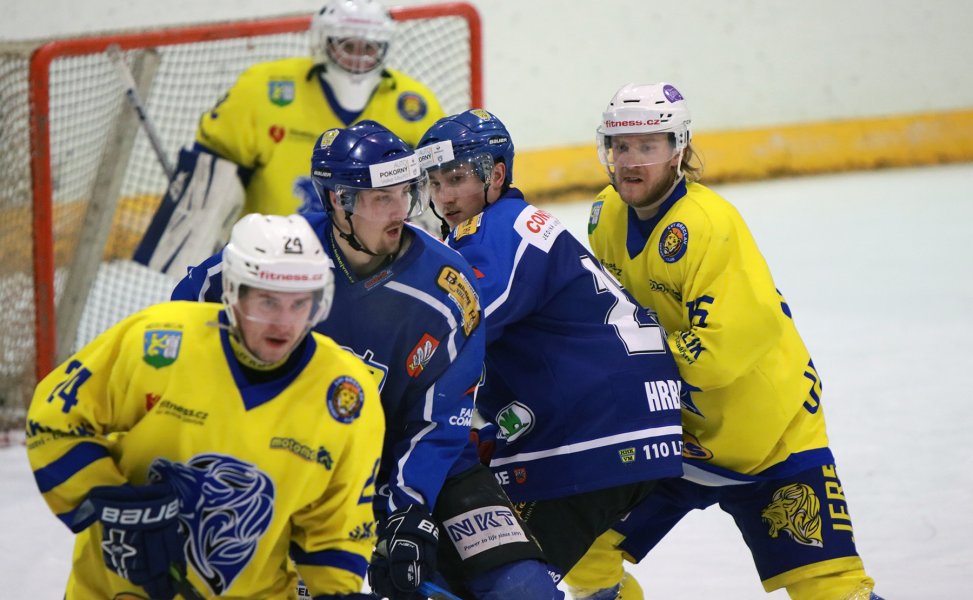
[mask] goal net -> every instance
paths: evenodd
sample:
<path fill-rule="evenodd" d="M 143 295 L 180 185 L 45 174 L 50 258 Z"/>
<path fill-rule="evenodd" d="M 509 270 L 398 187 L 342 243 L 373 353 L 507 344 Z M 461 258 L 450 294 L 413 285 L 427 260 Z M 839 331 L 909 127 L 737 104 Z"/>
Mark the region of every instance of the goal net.
<path fill-rule="evenodd" d="M 0 44 L 0 271 L 0 446 L 23 430 L 26 407 L 36 382 L 67 356 L 121 318 L 148 305 L 167 299 L 175 281 L 132 263 L 130 259 L 167 186 L 166 176 L 124 95 L 119 76 L 104 51 L 117 44 L 140 84 L 140 97 L 160 137 L 164 153 L 174 162 L 180 147 L 191 144 L 198 119 L 232 85 L 243 70 L 254 63 L 308 54 L 309 15 L 153 30 L 50 41 Z M 422 81 L 436 94 L 447 114 L 482 105 L 480 21 L 474 7 L 463 2 L 392 9 L 399 26 L 387 65 Z"/>

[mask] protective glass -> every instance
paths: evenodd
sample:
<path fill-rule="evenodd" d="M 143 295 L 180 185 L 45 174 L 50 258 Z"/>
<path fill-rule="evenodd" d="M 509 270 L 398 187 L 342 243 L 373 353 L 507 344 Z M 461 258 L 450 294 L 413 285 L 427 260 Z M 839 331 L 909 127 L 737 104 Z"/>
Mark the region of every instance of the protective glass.
<path fill-rule="evenodd" d="M 481 190 L 493 168 L 494 164 L 493 158 L 489 154 L 483 153 L 449 161 L 428 169 L 430 176 L 430 189 L 431 197 L 434 202 L 441 202 L 443 197 L 449 194 L 463 193 L 469 191 L 472 187 Z"/>
<path fill-rule="evenodd" d="M 389 47 L 389 43 L 357 37 L 338 38 L 331 37 L 327 39 L 326 52 L 329 59 L 333 64 L 352 74 L 362 74 L 370 72 L 382 65 Z"/>
<path fill-rule="evenodd" d="M 348 213 L 370 221 L 385 222 L 415 218 L 422 214 L 424 207 L 429 203 L 429 177 L 424 171 L 415 178 L 403 183 L 377 188 L 364 188 L 342 185 L 335 185 L 335 192 L 339 205 Z"/>
<path fill-rule="evenodd" d="M 599 133 L 597 137 L 597 141 L 599 160 L 613 173 L 617 168 L 646 166 L 668 162 L 677 155 L 674 133 L 659 133 L 609 136 Z"/>
<path fill-rule="evenodd" d="M 242 285 L 240 295 L 235 305 L 236 310 L 242 318 L 252 322 L 285 326 L 312 327 L 319 312 L 323 290 L 308 292 L 282 292 L 262 290 Z"/>

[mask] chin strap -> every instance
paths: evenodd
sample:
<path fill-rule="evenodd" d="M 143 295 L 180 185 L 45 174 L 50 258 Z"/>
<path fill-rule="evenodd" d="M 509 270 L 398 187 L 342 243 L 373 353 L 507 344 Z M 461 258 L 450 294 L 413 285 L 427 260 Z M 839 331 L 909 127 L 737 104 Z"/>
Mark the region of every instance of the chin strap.
<path fill-rule="evenodd" d="M 441 239 L 444 240 L 447 238 L 450 232 L 450 228 L 448 224 L 441 214 L 440 215 L 435 207 L 434 203 L 430 200 L 429 206 L 433 213 L 440 221 L 440 225 Z"/>

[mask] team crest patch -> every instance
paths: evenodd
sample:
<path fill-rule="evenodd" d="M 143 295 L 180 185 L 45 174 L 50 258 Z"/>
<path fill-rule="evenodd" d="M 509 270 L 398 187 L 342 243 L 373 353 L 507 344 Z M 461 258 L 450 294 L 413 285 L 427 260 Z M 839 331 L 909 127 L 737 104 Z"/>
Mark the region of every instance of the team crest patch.
<path fill-rule="evenodd" d="M 525 467 L 518 467 L 513 469 L 514 478 L 516 483 L 520 484 L 524 484 L 527 479 L 527 471 Z"/>
<path fill-rule="evenodd" d="M 295 85 L 293 80 L 271 80 L 268 84 L 268 98 L 272 104 L 283 107 L 293 103 L 295 96 Z"/>
<path fill-rule="evenodd" d="M 771 503 L 761 511 L 761 518 L 769 527 L 768 535 L 772 538 L 777 538 L 782 531 L 794 541 L 805 546 L 823 547 L 822 528 L 820 513 L 820 501 L 816 496 L 812 487 L 802 483 L 796 483 L 780 488 L 774 492 Z"/>
<path fill-rule="evenodd" d="M 468 336 L 476 329 L 480 321 L 480 310 L 479 299 L 472 286 L 465 276 L 454 268 L 449 266 L 444 266 L 437 277 L 437 285 L 446 292 L 462 313 L 464 333 Z"/>
<path fill-rule="evenodd" d="M 482 213 L 481 213 L 459 224 L 454 231 L 454 241 L 466 236 L 474 234 L 479 229 L 482 218 Z"/>
<path fill-rule="evenodd" d="M 406 368 L 409 376 L 415 378 L 419 376 L 428 364 L 438 347 L 440 342 L 428 333 L 424 333 L 422 337 L 412 350 L 406 362 Z"/>
<path fill-rule="evenodd" d="M 688 244 L 688 229 L 682 222 L 676 222 L 668 225 L 662 233 L 659 243 L 659 252 L 662 259 L 667 263 L 673 263 L 677 261 L 685 254 Z"/>
<path fill-rule="evenodd" d="M 173 330 L 148 330 L 144 333 L 143 344 L 144 353 L 143 360 L 152 367 L 159 369 L 170 365 L 175 362 L 178 357 L 181 345 L 182 332 Z"/>
<path fill-rule="evenodd" d="M 591 235 L 597 227 L 604 202 L 602 201 L 597 201 L 592 205 L 588 222 L 588 234 Z"/>
<path fill-rule="evenodd" d="M 403 92 L 399 97 L 397 101 L 397 108 L 401 117 L 407 121 L 414 122 L 419 121 L 425 117 L 428 111 L 428 107 L 426 101 L 418 94 L 411 92 Z"/>
<path fill-rule="evenodd" d="M 338 421 L 347 424 L 357 419 L 360 414 L 364 401 L 364 392 L 360 384 L 353 378 L 346 376 L 341 376 L 333 381 L 328 390 L 327 397 L 327 403 L 330 414 Z"/>
<path fill-rule="evenodd" d="M 324 132 L 321 136 L 319 146 L 321 148 L 325 148 L 330 147 L 334 140 L 337 136 L 340 131 L 339 129 L 331 129 Z"/>

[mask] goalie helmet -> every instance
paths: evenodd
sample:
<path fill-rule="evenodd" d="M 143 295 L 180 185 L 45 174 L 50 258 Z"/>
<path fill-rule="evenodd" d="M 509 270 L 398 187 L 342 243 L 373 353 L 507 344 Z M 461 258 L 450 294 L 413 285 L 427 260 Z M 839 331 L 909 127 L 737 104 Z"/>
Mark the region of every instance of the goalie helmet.
<path fill-rule="evenodd" d="M 688 145 L 691 137 L 690 127 L 691 121 L 690 112 L 682 95 L 673 85 L 663 82 L 655 84 L 627 84 L 617 91 L 602 116 L 601 123 L 597 129 L 597 142 L 599 159 L 611 172 L 613 168 L 612 147 L 613 136 L 660 133 L 669 133 L 674 153 L 682 152 Z"/>
<path fill-rule="evenodd" d="M 352 113 L 363 112 L 382 78 L 383 68 L 396 25 L 386 10 L 374 0 L 330 0 L 312 20 L 309 33 L 311 53 L 320 77 L 331 90 L 339 107 Z"/>
<path fill-rule="evenodd" d="M 428 176 L 420 167 L 416 154 L 408 144 L 385 127 L 374 121 L 366 120 L 344 129 L 339 128 L 326 131 L 318 138 L 313 151 L 311 161 L 312 182 L 327 210 L 331 209 L 327 193 L 334 192 L 340 206 L 349 214 L 354 214 L 359 191 L 409 183 L 410 205 L 407 212 L 407 219 L 419 216 L 428 200 Z"/>
<path fill-rule="evenodd" d="M 481 180 L 486 182 L 490 169 L 498 162 L 503 162 L 506 166 L 505 184 L 509 185 L 512 181 L 514 150 L 512 139 L 504 124 L 494 115 L 483 109 L 471 109 L 459 114 L 445 117 L 436 122 L 424 135 L 417 146 L 421 164 L 428 169 L 449 168 L 453 161 L 466 161 L 470 162 Z"/>
<path fill-rule="evenodd" d="M 374 0 L 330 0 L 313 18 L 309 30 L 311 53 L 316 63 L 333 65 L 351 74 L 361 74 L 382 68 L 395 30 L 395 24 L 387 10 Z"/>
<path fill-rule="evenodd" d="M 325 255 L 318 237 L 304 218 L 295 215 L 285 216 L 249 214 L 238 221 L 233 227 L 229 241 L 222 253 L 223 302 L 232 329 L 239 330 L 235 309 L 239 302 L 243 286 L 265 290 L 283 292 L 312 292 L 315 301 L 307 325 L 307 330 L 328 316 L 333 299 L 334 281 L 330 259 Z"/>

